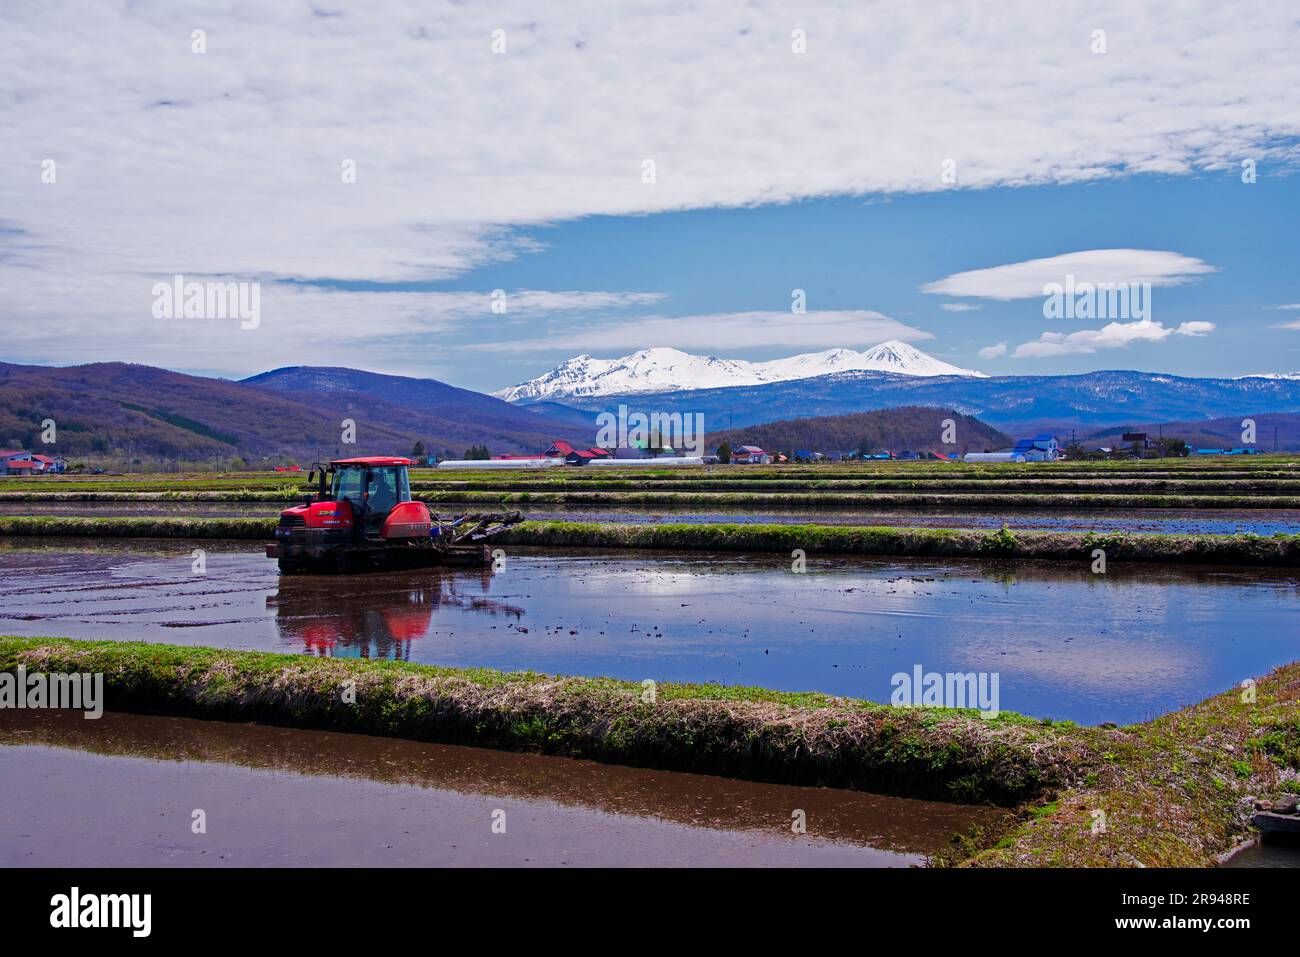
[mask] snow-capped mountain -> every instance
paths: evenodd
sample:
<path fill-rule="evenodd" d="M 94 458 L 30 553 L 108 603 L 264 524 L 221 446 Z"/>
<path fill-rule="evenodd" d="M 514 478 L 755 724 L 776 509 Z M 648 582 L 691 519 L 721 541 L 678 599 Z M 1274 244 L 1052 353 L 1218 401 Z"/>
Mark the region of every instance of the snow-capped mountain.
<path fill-rule="evenodd" d="M 737 428 L 785 419 L 856 414 L 864 411 L 915 406 L 950 409 L 972 416 L 1004 430 L 1030 434 L 1062 428 L 1098 429 L 1106 426 L 1185 423 L 1236 416 L 1238 427 L 1244 415 L 1283 413 L 1294 416 L 1300 407 L 1300 380 L 1284 378 L 1207 379 L 1137 371 L 1105 370 L 1078 374 L 998 377 L 892 375 L 871 371 L 846 371 L 788 381 L 663 393 L 653 397 L 656 411 L 702 414 L 711 431 L 718 422 Z M 636 399 L 628 394 L 568 398 L 556 404 L 597 413 Z"/>
<path fill-rule="evenodd" d="M 1252 378 L 1282 380 L 1300 381 L 1300 372 L 1292 373 L 1268 373 L 1254 374 L 1246 376 L 1236 377 L 1240 379 Z"/>
<path fill-rule="evenodd" d="M 748 386 L 816 377 L 841 372 L 884 372 L 919 377 L 954 376 L 985 378 L 983 373 L 950 365 L 900 341 L 892 339 L 862 352 L 840 348 L 763 362 L 696 356 L 671 348 L 646 349 L 617 359 L 597 359 L 585 354 L 569 360 L 544 375 L 492 394 L 507 401 L 527 403 L 552 399 Z"/>

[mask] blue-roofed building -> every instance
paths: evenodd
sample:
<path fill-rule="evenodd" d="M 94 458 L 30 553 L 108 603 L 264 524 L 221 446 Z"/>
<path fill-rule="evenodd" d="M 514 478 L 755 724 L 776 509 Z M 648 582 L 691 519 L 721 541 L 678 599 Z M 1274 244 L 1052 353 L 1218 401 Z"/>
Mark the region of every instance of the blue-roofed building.
<path fill-rule="evenodd" d="M 1056 438 L 1048 434 L 1042 434 L 1031 438 L 1018 440 L 1015 446 L 1011 451 L 1013 455 L 1022 456 L 1026 462 L 1041 461 L 1055 461 L 1063 457 Z"/>

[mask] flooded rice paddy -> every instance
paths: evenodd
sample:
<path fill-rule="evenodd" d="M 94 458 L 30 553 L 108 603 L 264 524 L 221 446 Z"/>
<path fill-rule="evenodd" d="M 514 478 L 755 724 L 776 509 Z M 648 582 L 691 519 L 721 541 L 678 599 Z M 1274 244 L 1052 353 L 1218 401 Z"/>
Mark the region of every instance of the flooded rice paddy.
<path fill-rule="evenodd" d="M 575 674 L 810 690 L 888 701 L 897 672 L 987 672 L 999 675 L 1000 709 L 1084 723 L 1141 721 L 1199 700 L 1300 657 L 1300 579 L 1284 570 L 1112 565 L 1108 575 L 1091 575 L 1086 565 L 906 559 L 810 558 L 804 575 L 780 557 L 511 549 L 501 572 L 456 570 L 345 577 L 281 577 L 258 544 L 32 539 L 0 542 L 0 634 L 146 641 Z M 204 549 L 206 570 L 195 574 L 193 553 Z"/>
<path fill-rule="evenodd" d="M 1261 841 L 1230 858 L 1223 866 L 1231 868 L 1300 868 L 1300 842 L 1279 837 L 1265 836 Z"/>
<path fill-rule="evenodd" d="M 712 506 L 522 505 L 524 516 L 530 520 L 587 521 L 638 524 L 666 524 L 670 523 L 809 524 L 998 530 L 1004 524 L 1013 529 L 1046 531 L 1151 534 L 1300 534 L 1300 510 L 1278 509 L 1121 509 L 1089 512 L 1065 509 L 842 509 L 808 508 L 756 509 L 750 506 L 730 508 Z M 53 515 L 75 517 L 146 517 L 269 518 L 290 503 L 256 502 L 0 502 L 0 515 Z M 467 504 L 439 503 L 432 508 L 446 514 L 490 510 L 496 506 L 480 502 Z"/>
<path fill-rule="evenodd" d="M 910 866 L 922 863 L 974 826 L 996 831 L 1011 818 L 1001 810 L 597 764 L 587 761 L 334 733 L 110 712 L 95 721 L 68 712 L 0 710 L 0 778 L 4 783 L 6 813 L 0 816 L 0 866 L 692 866 Z M 206 834 L 191 831 L 194 808 L 205 813 Z M 793 833 L 794 812 L 802 810 L 807 832 Z M 505 833 L 493 832 L 494 816 L 505 823 Z"/>

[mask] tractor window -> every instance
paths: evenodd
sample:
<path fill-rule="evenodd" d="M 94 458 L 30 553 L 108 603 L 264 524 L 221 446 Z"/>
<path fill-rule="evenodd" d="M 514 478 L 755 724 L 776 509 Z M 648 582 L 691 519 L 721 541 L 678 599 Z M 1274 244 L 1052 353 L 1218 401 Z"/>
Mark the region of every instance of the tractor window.
<path fill-rule="evenodd" d="M 370 473 L 369 494 L 369 507 L 376 513 L 385 514 L 393 508 L 398 502 L 396 468 L 373 468 Z"/>
<path fill-rule="evenodd" d="M 340 468 L 334 471 L 331 497 L 336 502 L 347 499 L 360 501 L 363 490 L 362 484 L 364 479 L 365 470 L 360 468 Z"/>

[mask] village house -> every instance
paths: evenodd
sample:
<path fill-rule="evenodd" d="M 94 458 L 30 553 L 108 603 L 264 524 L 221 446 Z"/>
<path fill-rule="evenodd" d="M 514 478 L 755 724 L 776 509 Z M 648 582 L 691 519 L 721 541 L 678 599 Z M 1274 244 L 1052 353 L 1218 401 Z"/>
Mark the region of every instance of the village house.
<path fill-rule="evenodd" d="M 1018 441 L 1012 451 L 1016 455 L 1023 456 L 1025 462 L 1055 461 L 1063 457 L 1057 440 L 1054 436 L 1047 434 L 1041 434 L 1029 439 L 1022 439 Z"/>
<path fill-rule="evenodd" d="M 0 450 L 0 475 L 30 475 L 36 469 L 31 453 L 23 450 Z"/>
<path fill-rule="evenodd" d="M 962 459 L 966 462 L 1013 462 L 1017 463 L 1054 461 L 1061 460 L 1064 456 L 1055 437 L 1047 434 L 1041 434 L 1032 438 L 1018 440 L 1014 448 L 994 452 L 978 453 L 967 453 Z"/>
<path fill-rule="evenodd" d="M 771 454 L 756 446 L 748 445 L 741 445 L 732 450 L 731 462 L 735 464 L 772 464 Z"/>
<path fill-rule="evenodd" d="M 32 472 L 46 474 L 60 474 L 66 471 L 66 460 L 61 457 L 50 457 L 39 454 L 32 454 L 33 465 Z"/>
<path fill-rule="evenodd" d="M 610 450 L 596 447 L 577 449 L 565 440 L 555 440 L 541 455 L 546 458 L 564 458 L 567 464 L 576 465 L 581 465 L 599 458 L 607 458 L 611 456 Z"/>

